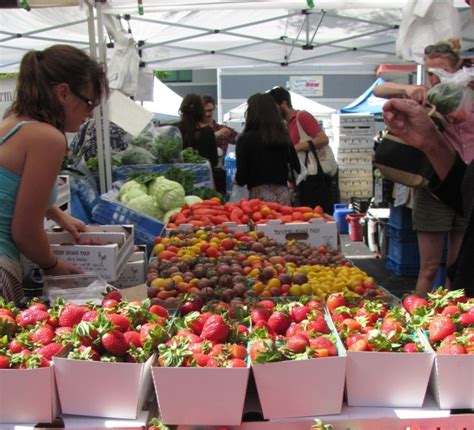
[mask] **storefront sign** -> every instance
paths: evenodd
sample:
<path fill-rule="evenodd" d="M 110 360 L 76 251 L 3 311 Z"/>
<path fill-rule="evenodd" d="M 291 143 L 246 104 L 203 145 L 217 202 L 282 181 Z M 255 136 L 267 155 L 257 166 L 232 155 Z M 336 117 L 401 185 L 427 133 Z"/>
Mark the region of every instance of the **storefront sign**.
<path fill-rule="evenodd" d="M 296 93 L 306 97 L 323 97 L 323 76 L 319 75 L 318 76 L 314 75 L 315 76 L 290 76 L 290 90 Z"/>
<path fill-rule="evenodd" d="M 9 108 L 13 101 L 16 83 L 16 79 L 12 78 L 6 79 L 0 79 L 0 119 L 3 118 L 5 111 Z"/>

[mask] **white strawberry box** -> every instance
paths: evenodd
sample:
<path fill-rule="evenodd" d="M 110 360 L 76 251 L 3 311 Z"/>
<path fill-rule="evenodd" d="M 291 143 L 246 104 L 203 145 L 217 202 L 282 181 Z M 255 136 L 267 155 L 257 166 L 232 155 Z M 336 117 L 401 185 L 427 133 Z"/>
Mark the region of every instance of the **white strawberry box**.
<path fill-rule="evenodd" d="M 28 369 L 4 369 L 0 370 L 0 423 L 31 423 L 35 424 L 39 422 L 48 423 L 52 423 L 56 418 L 58 414 L 58 403 L 54 372 L 52 367 L 44 367 L 46 368 Z"/>
<path fill-rule="evenodd" d="M 108 225 L 92 226 L 87 226 L 87 232 L 80 233 L 80 240 L 85 241 L 90 240 L 94 243 L 100 242 L 105 244 L 97 245 L 83 245 L 75 244 L 74 240 L 70 233 L 60 230 L 56 230 L 47 233 L 52 251 L 57 257 L 67 260 L 85 272 L 93 273 L 107 280 L 113 281 L 119 277 L 129 258 L 133 250 L 134 234 L 134 225 Z"/>
<path fill-rule="evenodd" d="M 342 407 L 346 362 L 345 352 L 342 347 L 340 356 L 309 359 L 308 360 L 286 361 L 262 364 L 251 364 L 263 413 L 264 419 L 279 419 L 308 416 L 340 414 Z"/>
<path fill-rule="evenodd" d="M 136 419 L 143 407 L 145 400 L 150 396 L 152 388 L 150 370 L 154 357 L 150 357 L 146 363 L 116 363 L 76 360 L 68 359 L 64 357 L 53 357 L 55 374 L 62 414 L 80 415 L 121 419 Z"/>
<path fill-rule="evenodd" d="M 438 404 L 441 409 L 474 409 L 474 356 L 466 354 L 452 355 L 435 354 L 435 363 L 433 367 L 430 383 L 430 389 Z"/>
<path fill-rule="evenodd" d="M 410 353 L 398 352 L 347 352 L 346 384 L 347 402 L 349 406 L 396 407 L 422 407 L 429 382 L 435 354 L 426 349 L 425 352 Z"/>
<path fill-rule="evenodd" d="M 171 425 L 191 425 L 195 426 L 220 425 L 241 425 L 242 416 L 250 368 L 225 368 L 157 367 L 153 366 L 151 370 L 161 418 L 164 423 Z"/>
<path fill-rule="evenodd" d="M 314 218 L 307 222 L 301 222 L 283 223 L 279 220 L 270 220 L 265 224 L 258 224 L 254 227 L 256 231 L 262 231 L 266 236 L 271 238 L 280 243 L 285 243 L 289 240 L 296 240 L 307 244 L 311 246 L 319 246 L 323 245 L 334 249 L 338 249 L 338 233 L 336 221 L 327 221 L 321 218 Z"/>
<path fill-rule="evenodd" d="M 247 232 L 251 230 L 250 225 L 246 224 L 237 224 L 233 222 L 226 222 L 218 226 L 220 227 L 227 228 L 231 231 L 234 232 L 243 232 L 243 233 Z M 165 231 L 165 235 L 168 236 L 170 235 L 171 231 L 175 230 L 182 231 L 191 230 L 195 227 L 191 224 L 180 224 L 179 226 L 172 228 L 166 228 Z"/>
<path fill-rule="evenodd" d="M 133 252 L 130 256 L 118 279 L 111 283 L 116 287 L 120 289 L 129 287 L 133 287 L 145 283 L 146 279 L 147 269 L 147 261 L 146 246 L 140 246 L 141 249 Z"/>

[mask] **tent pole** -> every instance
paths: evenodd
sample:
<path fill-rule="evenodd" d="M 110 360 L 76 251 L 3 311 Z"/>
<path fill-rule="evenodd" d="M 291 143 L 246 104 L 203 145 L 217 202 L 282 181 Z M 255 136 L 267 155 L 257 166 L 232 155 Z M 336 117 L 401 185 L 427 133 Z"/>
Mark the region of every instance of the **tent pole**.
<path fill-rule="evenodd" d="M 425 69 L 424 65 L 420 64 L 417 65 L 416 83 L 417 85 L 421 85 L 425 84 Z"/>
<path fill-rule="evenodd" d="M 102 124 L 103 132 L 103 139 L 102 143 L 103 147 L 103 165 L 105 168 L 105 189 L 100 191 L 104 193 L 110 189 L 112 184 L 111 155 L 110 144 L 109 111 L 107 101 L 103 99 L 101 101 Z M 96 0 L 97 21 L 98 41 L 98 46 L 99 60 L 105 69 L 107 65 L 106 42 L 104 32 L 103 10 L 104 4 L 103 0 Z"/>
<path fill-rule="evenodd" d="M 222 104 L 222 97 L 221 76 L 221 68 L 217 68 L 217 101 L 218 119 L 218 123 L 221 124 L 223 119 Z"/>

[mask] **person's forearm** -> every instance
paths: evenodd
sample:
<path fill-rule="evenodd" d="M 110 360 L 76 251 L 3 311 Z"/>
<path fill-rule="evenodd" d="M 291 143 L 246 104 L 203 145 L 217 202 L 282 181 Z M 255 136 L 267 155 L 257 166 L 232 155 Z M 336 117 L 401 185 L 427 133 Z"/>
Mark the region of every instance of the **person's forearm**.
<path fill-rule="evenodd" d="M 376 97 L 388 98 L 395 97 L 403 97 L 407 95 L 406 89 L 407 85 L 405 84 L 389 83 L 385 83 L 374 88 L 373 93 Z"/>
<path fill-rule="evenodd" d="M 319 133 L 316 137 L 312 139 L 314 145 L 316 149 L 320 149 L 327 145 L 328 145 L 329 141 L 327 137 L 324 133 Z M 310 151 L 310 146 L 308 141 L 305 141 L 295 145 L 295 148 L 296 152 L 306 151 Z"/>
<path fill-rule="evenodd" d="M 439 131 L 433 138 L 433 139 L 424 151 L 428 158 L 436 173 L 441 180 L 445 179 L 453 165 L 455 161 L 455 151 L 451 147 L 446 141 L 442 135 Z"/>
<path fill-rule="evenodd" d="M 57 223 L 61 220 L 63 215 L 63 211 L 58 207 L 54 205 L 48 209 L 46 213 L 46 217 L 50 220 L 51 220 Z"/>
<path fill-rule="evenodd" d="M 34 263 L 43 268 L 52 266 L 56 258 L 52 252 L 49 243 L 46 232 L 40 228 L 36 229 L 32 228 L 23 229 L 21 233 L 14 235 L 13 239 L 17 247 L 23 255 Z"/>

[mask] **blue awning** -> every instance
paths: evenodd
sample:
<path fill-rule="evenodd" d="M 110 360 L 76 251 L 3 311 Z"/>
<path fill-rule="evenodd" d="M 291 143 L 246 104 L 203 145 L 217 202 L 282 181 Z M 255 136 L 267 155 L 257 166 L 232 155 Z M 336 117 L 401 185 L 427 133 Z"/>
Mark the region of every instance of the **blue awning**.
<path fill-rule="evenodd" d="M 339 112 L 342 113 L 371 113 L 375 115 L 380 115 L 384 112 L 382 108 L 385 103 L 388 99 L 377 97 L 373 95 L 373 89 L 377 86 L 386 82 L 383 78 L 379 77 L 366 91 L 353 102 L 347 106 L 340 109 Z"/>

